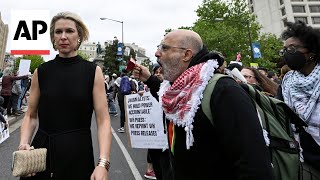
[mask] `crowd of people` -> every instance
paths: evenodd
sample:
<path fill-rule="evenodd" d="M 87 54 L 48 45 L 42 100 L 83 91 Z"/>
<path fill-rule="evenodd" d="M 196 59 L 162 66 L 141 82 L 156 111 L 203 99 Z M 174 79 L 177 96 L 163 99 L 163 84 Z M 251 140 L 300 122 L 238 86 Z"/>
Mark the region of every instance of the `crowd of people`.
<path fill-rule="evenodd" d="M 81 58 L 77 53 L 80 44 L 89 38 L 88 29 L 79 16 L 70 12 L 62 12 L 52 18 L 50 32 L 52 46 L 59 52 L 56 58 L 40 65 L 33 74 L 27 111 L 23 120 L 19 150 L 29 149 L 31 145 L 37 148 L 44 147 L 48 149 L 46 171 L 32 174 L 21 179 L 49 179 L 53 177 L 57 179 L 108 179 L 109 162 L 111 143 L 110 115 L 116 116 L 120 115 L 120 125 L 117 133 L 126 133 L 125 124 L 126 119 L 124 97 L 130 94 L 149 92 L 159 101 L 165 115 L 163 119 L 157 119 L 163 123 L 168 139 L 169 149 L 148 149 L 145 178 L 163 180 L 209 179 L 222 178 L 228 180 L 242 179 L 251 180 L 269 180 L 276 179 L 269 151 L 255 106 L 247 92 L 241 86 L 242 82 L 249 84 L 266 96 L 284 101 L 307 125 L 297 138 L 302 150 L 301 159 L 316 169 L 320 170 L 320 67 L 319 63 L 320 53 L 320 32 L 299 21 L 295 23 L 287 23 L 287 29 L 283 33 L 284 47 L 280 52 L 286 63 L 281 69 L 279 78 L 276 72 L 263 68 L 255 68 L 243 66 L 237 62 L 229 65 L 220 53 L 209 51 L 199 34 L 193 31 L 181 29 L 172 31 L 165 35 L 155 53 L 158 62 L 151 73 L 148 68 L 137 63 L 131 73 L 124 69 L 119 76 L 115 74 L 104 75 L 99 67 Z M 1 95 L 4 100 L 2 107 L 6 109 L 8 114 L 18 114 L 22 96 L 14 93 L 13 87 L 16 83 L 27 91 L 27 87 L 17 81 L 25 80 L 28 76 L 13 76 L 11 71 L 3 76 Z M 219 79 L 211 93 L 209 107 L 214 121 L 214 125 L 207 119 L 202 107 L 204 91 L 210 79 L 217 74 L 227 74 L 235 68 L 240 72 L 243 79 L 225 78 Z M 98 130 L 99 152 L 99 163 L 94 166 L 90 127 L 93 110 L 95 111 Z M 32 143 L 30 137 L 36 133 Z M 39 130 L 34 129 L 39 123 Z M 118 103 L 120 112 L 116 109 Z"/>
<path fill-rule="evenodd" d="M 0 120 L 4 125 L 5 129 L 7 129 L 9 125 L 7 116 L 19 116 L 23 114 L 22 108 L 26 107 L 27 105 L 27 99 L 26 95 L 28 90 L 29 90 L 31 83 L 30 84 L 31 79 L 28 75 L 24 76 L 17 76 L 17 72 L 8 67 L 9 68 L 5 68 L 2 74 L 1 81 L 0 102 Z"/>
<path fill-rule="evenodd" d="M 18 72 L 14 71 L 10 68 L 6 68 L 3 72 L 3 74 L 1 84 L 1 96 L 4 100 L 4 101 L 1 106 L 6 110 L 3 115 L 7 114 L 8 115 L 18 116 L 24 113 L 21 110 L 22 105 L 26 105 L 27 101 L 26 94 L 31 85 L 30 81 L 31 81 L 30 77 L 27 75 L 22 76 L 18 76 Z"/>

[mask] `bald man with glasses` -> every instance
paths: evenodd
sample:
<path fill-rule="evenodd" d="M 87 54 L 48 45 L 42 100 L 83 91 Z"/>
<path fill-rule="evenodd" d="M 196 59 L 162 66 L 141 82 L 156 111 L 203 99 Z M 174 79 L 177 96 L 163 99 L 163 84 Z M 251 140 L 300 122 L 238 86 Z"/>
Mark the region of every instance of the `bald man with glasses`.
<path fill-rule="evenodd" d="M 188 30 L 179 29 L 168 33 L 161 42 L 155 54 L 158 59 L 158 63 L 162 66 L 163 70 L 164 82 L 160 84 L 150 73 L 146 67 L 137 64 L 133 73 L 135 77 L 143 81 L 150 87 L 151 93 L 159 95 L 159 101 L 165 114 L 165 119 L 164 123 L 168 133 L 170 157 L 172 167 L 175 180 L 214 179 L 234 180 L 238 179 L 255 180 L 269 180 L 274 179 L 272 169 L 269 153 L 262 134 L 262 130 L 255 109 L 249 97 L 243 89 L 231 78 L 221 78 L 217 83 L 211 95 L 210 108 L 213 116 L 214 126 L 202 111 L 201 100 L 205 88 L 211 78 L 224 61 L 217 53 L 209 52 L 203 44 L 201 37 L 195 32 Z"/>

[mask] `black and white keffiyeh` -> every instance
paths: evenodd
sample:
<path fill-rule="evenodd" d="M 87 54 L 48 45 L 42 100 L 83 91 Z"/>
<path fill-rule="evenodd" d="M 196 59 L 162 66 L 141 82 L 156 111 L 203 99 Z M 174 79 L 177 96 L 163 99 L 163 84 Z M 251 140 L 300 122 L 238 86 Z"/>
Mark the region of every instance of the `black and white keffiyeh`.
<path fill-rule="evenodd" d="M 306 130 L 312 135 L 320 146 L 320 66 L 318 63 L 311 73 L 307 76 L 306 76 L 298 71 L 289 71 L 285 76 L 282 83 L 282 91 L 285 103 L 297 113 L 309 126 Z"/>

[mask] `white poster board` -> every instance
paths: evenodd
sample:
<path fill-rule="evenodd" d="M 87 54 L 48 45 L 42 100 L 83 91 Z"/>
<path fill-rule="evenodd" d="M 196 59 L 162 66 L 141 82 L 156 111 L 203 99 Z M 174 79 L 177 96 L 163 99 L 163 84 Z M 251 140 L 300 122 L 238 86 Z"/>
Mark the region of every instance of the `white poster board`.
<path fill-rule="evenodd" d="M 5 128 L 5 124 L 1 122 L 0 123 L 0 144 L 5 141 L 5 140 L 9 138 L 9 133 L 10 135 L 9 130 L 9 124 L 7 128 Z M 7 116 L 5 116 L 5 120 L 7 121 Z"/>
<path fill-rule="evenodd" d="M 19 65 L 18 76 L 21 76 L 28 75 L 30 68 L 31 60 L 21 59 Z"/>
<path fill-rule="evenodd" d="M 167 136 L 164 132 L 163 117 L 163 112 L 159 103 L 151 94 L 150 92 L 145 92 L 143 96 L 138 95 L 140 94 L 125 95 L 125 108 L 127 127 L 127 133 L 129 138 L 129 142 L 132 148 L 137 148 L 160 149 L 165 149 L 168 145 Z"/>

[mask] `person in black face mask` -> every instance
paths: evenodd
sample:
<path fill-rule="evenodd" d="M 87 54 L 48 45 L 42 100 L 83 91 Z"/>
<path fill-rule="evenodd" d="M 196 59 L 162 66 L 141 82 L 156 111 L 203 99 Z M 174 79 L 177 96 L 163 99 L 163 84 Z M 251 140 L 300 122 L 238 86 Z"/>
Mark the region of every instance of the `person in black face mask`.
<path fill-rule="evenodd" d="M 311 28 L 306 26 L 303 22 L 300 21 L 296 23 L 292 23 L 288 22 L 288 29 L 282 33 L 282 39 L 285 39 L 284 48 L 280 52 L 280 54 L 284 59 L 287 65 L 293 70 L 297 70 L 306 76 L 309 75 L 316 65 L 318 61 L 320 46 L 319 37 L 320 39 L 320 32 Z"/>
<path fill-rule="evenodd" d="M 282 87 L 282 93 L 284 102 L 300 116 L 308 125 L 300 134 L 300 144 L 303 150 L 302 154 L 305 162 L 309 164 L 316 169 L 320 170 L 320 100 L 319 102 L 320 94 L 320 66 L 319 62 L 320 48 L 320 31 L 306 25 L 305 23 L 299 21 L 294 23 L 290 22 L 287 23 L 287 29 L 282 34 L 282 39 L 285 40 L 284 47 L 280 52 L 287 64 L 292 70 L 287 73 L 284 77 L 281 85 Z"/>

